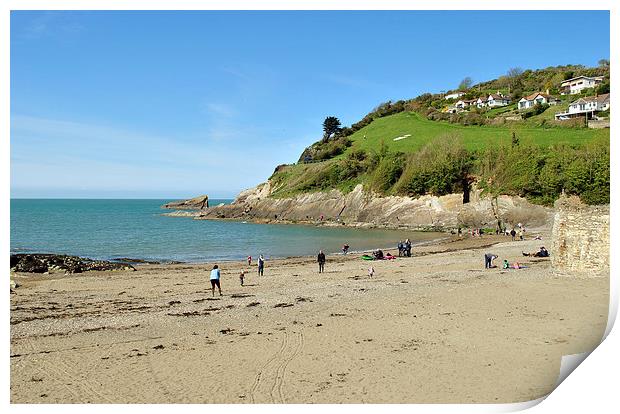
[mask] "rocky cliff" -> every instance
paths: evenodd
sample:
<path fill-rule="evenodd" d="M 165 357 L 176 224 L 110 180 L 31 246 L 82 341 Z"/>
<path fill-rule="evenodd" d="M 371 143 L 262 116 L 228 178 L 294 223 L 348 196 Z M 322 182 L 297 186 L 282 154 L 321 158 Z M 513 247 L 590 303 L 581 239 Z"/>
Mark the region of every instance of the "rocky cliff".
<path fill-rule="evenodd" d="M 469 203 L 463 203 L 463 194 L 453 194 L 439 197 L 427 195 L 417 198 L 397 196 L 382 197 L 366 192 L 360 184 L 351 192 L 344 194 L 337 190 L 301 194 L 288 198 L 271 198 L 271 183 L 267 182 L 256 187 L 242 192 L 232 204 L 205 209 L 195 214 L 195 219 L 236 219 L 261 222 L 278 222 L 309 223 L 327 225 L 345 225 L 358 227 L 403 228 L 422 230 L 442 230 L 453 229 L 459 226 L 472 227 L 496 227 L 498 220 L 508 225 L 524 222 L 531 226 L 543 225 L 551 218 L 551 210 L 540 206 L 534 205 L 519 197 L 502 196 L 493 198 L 483 196 L 480 190 L 472 189 Z"/>

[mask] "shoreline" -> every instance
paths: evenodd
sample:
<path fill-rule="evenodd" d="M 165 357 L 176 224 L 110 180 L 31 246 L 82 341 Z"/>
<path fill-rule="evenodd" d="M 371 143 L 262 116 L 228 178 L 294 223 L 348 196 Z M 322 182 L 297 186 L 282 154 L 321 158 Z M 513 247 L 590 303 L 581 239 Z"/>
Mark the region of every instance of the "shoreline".
<path fill-rule="evenodd" d="M 222 262 L 222 296 L 212 296 L 208 279 L 211 266 L 205 264 L 137 265 L 135 272 L 117 271 L 87 272 L 75 275 L 15 275 L 20 285 L 11 296 L 11 403 L 491 403 L 528 401 L 553 391 L 562 355 L 591 351 L 599 342 L 606 326 L 609 298 L 609 276 L 599 277 L 555 274 L 549 260 L 521 256 L 521 251 L 532 251 L 540 246 L 540 240 L 513 241 L 500 235 L 413 246 L 413 257 L 371 262 L 377 273 L 371 278 L 367 273 L 369 264 L 355 255 L 329 255 L 324 273 L 319 275 L 314 256 L 268 260 L 262 277 L 244 261 Z M 505 259 L 523 261 L 529 268 L 519 270 L 483 269 L 483 254 L 489 251 Z M 245 285 L 240 287 L 238 274 L 246 270 Z"/>
<path fill-rule="evenodd" d="M 412 257 L 446 251 L 451 251 L 464 250 L 487 247 L 500 242 L 506 241 L 509 236 L 497 235 L 488 235 L 481 237 L 472 237 L 468 235 L 460 237 L 453 235 L 448 235 L 435 239 L 412 242 Z M 180 265 L 203 265 L 211 263 L 229 263 L 246 262 L 245 257 L 235 258 L 215 259 L 206 259 L 198 261 L 180 261 L 172 259 L 157 260 L 147 257 L 137 257 L 101 258 L 92 256 L 75 256 L 85 260 L 100 261 L 104 261 L 117 264 L 129 264 L 137 267 L 147 265 L 161 265 L 165 266 Z M 389 252 L 398 258 L 398 250 L 396 246 L 389 246 L 385 247 L 377 247 L 369 249 L 355 250 L 351 250 L 345 255 L 340 252 L 325 253 L 329 257 L 354 257 L 372 252 L 378 250 L 382 250 L 384 254 Z M 316 252 L 312 254 L 308 254 L 289 256 L 273 256 L 265 257 L 266 260 L 274 261 L 315 258 Z M 16 255 L 20 254 L 31 255 L 74 256 L 74 254 L 19 250 L 20 251 L 11 251 L 10 255 Z M 450 246 L 456 243 L 464 247 L 424 252 L 417 248 Z M 255 262 L 258 256 L 253 257 L 253 262 Z"/>

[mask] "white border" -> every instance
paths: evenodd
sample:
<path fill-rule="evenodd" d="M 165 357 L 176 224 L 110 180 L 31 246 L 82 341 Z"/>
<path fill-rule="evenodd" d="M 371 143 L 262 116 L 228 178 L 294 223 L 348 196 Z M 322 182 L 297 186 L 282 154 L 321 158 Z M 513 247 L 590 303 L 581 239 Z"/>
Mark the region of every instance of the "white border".
<path fill-rule="evenodd" d="M 586 2 L 579 0 L 523 0 L 519 1 L 449 0 L 421 1 L 385 0 L 378 2 L 345 0 L 285 1 L 268 1 L 232 0 L 224 2 L 192 0 L 150 0 L 108 1 L 58 0 L 53 2 L 42 0 L 8 0 L 0 3 L 0 66 L 2 74 L 0 88 L 0 127 L 2 132 L 0 172 L 3 181 L 1 210 L 4 234 L 1 240 L 2 251 L 9 253 L 9 197 L 10 176 L 9 117 L 10 91 L 9 58 L 10 36 L 10 10 L 238 10 L 440 10 L 611 10 L 611 36 L 610 57 L 613 79 L 618 79 L 617 61 L 618 17 L 618 2 L 607 0 L 593 0 Z M 537 405 L 541 400 L 515 404 L 429 405 L 337 405 L 253 406 L 227 405 L 208 406 L 208 410 L 242 412 L 283 412 L 292 410 L 303 412 L 334 409 L 359 412 L 374 412 L 385 409 L 403 412 L 432 412 L 449 413 L 486 412 L 504 412 L 524 409 L 535 406 L 532 412 L 609 412 L 610 408 L 618 405 L 617 388 L 618 359 L 617 352 L 620 347 L 618 333 L 612 331 L 609 336 L 577 370 L 575 374 L 571 375 L 541 404 Z M 15 412 L 49 411 L 78 412 L 85 410 L 96 412 L 107 412 L 111 409 L 148 412 L 181 409 L 187 412 L 204 412 L 205 405 L 177 405 L 173 408 L 162 405 L 111 405 L 9 405 L 10 388 L 10 363 L 5 347 L 2 382 L 2 405 Z M 614 111 L 612 117 L 612 163 L 611 246 L 617 246 L 620 227 L 615 221 L 618 199 L 616 184 L 620 177 L 616 166 L 618 121 L 615 117 L 618 100 L 617 95 L 611 95 Z M 610 314 L 606 335 L 610 333 L 618 309 L 618 277 L 612 272 Z M 4 345 L 9 346 L 9 302 L 6 293 L 2 300 L 4 305 L 2 315 Z M 0 254 L 0 268 L 8 269 L 8 254 Z"/>

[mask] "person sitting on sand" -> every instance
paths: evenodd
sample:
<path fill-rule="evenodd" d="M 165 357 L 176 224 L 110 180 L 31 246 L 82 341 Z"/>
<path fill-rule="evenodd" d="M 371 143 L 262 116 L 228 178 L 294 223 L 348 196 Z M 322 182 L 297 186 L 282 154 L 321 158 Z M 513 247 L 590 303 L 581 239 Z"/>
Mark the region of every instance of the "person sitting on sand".
<path fill-rule="evenodd" d="M 326 260 L 326 258 L 324 252 L 321 250 L 320 250 L 318 255 L 317 256 L 317 260 L 319 267 L 319 273 L 323 273 L 324 271 L 324 267 Z"/>
<path fill-rule="evenodd" d="M 245 272 L 242 270 L 239 276 L 240 281 L 240 285 L 243 286 L 244 286 L 244 282 Z"/>
<path fill-rule="evenodd" d="M 373 266 L 370 266 L 368 270 L 368 274 L 371 279 L 374 276 L 375 272 L 375 270 Z"/>
<path fill-rule="evenodd" d="M 543 246 L 541 246 L 538 252 L 532 253 L 530 253 L 522 252 L 523 256 L 530 257 L 549 257 L 549 253 L 545 247 Z"/>
<path fill-rule="evenodd" d="M 220 296 L 222 296 L 220 281 L 220 269 L 219 269 L 217 264 L 215 264 L 210 274 L 210 280 L 212 292 L 212 296 L 214 296 L 215 288 L 217 286 L 219 293 Z"/>
<path fill-rule="evenodd" d="M 346 255 L 348 252 L 350 246 L 348 244 L 344 244 L 342 248 L 343 255 Z"/>
<path fill-rule="evenodd" d="M 494 260 L 499 257 L 495 254 L 487 253 L 484 255 L 485 261 L 485 269 L 493 268 L 497 267 L 497 266 L 493 264 L 493 260 Z"/>
<path fill-rule="evenodd" d="M 510 268 L 510 264 L 507 259 L 504 259 L 503 263 L 503 267 L 501 268 L 505 269 L 509 269 Z"/>

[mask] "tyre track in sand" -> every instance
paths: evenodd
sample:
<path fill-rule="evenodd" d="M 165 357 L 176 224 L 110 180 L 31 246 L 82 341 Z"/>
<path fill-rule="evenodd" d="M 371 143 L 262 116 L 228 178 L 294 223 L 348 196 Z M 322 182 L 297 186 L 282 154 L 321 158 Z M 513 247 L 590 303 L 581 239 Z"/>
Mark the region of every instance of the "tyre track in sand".
<path fill-rule="evenodd" d="M 269 368 L 272 363 L 282 355 L 286 347 L 287 343 L 288 336 L 285 331 L 285 336 L 283 337 L 281 345 L 278 351 L 271 356 L 259 370 L 256 375 L 255 379 L 250 391 L 251 403 L 256 404 L 256 395 L 257 391 L 261 384 L 262 379 L 269 374 Z"/>
<path fill-rule="evenodd" d="M 283 387 L 286 371 L 289 364 L 301 351 L 304 346 L 304 337 L 303 332 L 297 332 L 296 334 L 297 344 L 293 352 L 289 357 L 284 359 L 283 363 L 278 368 L 275 381 L 271 391 L 272 399 L 275 402 L 284 404 L 286 401 L 286 396 L 283 391 Z M 274 388 L 277 392 L 277 397 L 279 398 L 279 402 L 274 400 L 273 395 Z"/>
<path fill-rule="evenodd" d="M 299 355 L 304 346 L 304 336 L 302 332 L 296 332 L 294 336 L 285 331 L 279 350 L 271 356 L 259 370 L 256 375 L 250 393 L 252 403 L 260 403 L 259 399 L 264 400 L 269 403 L 286 403 L 286 395 L 284 392 L 284 382 L 287 369 L 290 362 Z"/>

